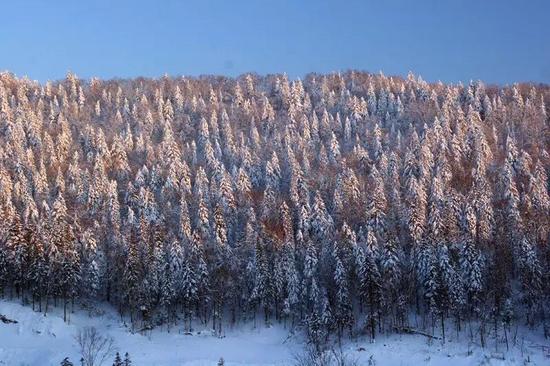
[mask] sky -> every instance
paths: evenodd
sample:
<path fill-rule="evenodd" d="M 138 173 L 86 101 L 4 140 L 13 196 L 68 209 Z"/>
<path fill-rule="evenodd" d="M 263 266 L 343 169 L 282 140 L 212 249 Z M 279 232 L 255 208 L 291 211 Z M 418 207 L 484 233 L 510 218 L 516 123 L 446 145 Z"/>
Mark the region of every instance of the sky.
<path fill-rule="evenodd" d="M 550 0 L 381 0 L 375 1 L 361 0 L 192 0 L 188 1 L 162 0 L 100 0 L 96 1 L 54 0 L 3 1 L 0 20 L 0 68 L 41 82 L 63 78 L 69 70 L 81 77 L 120 78 L 143 76 L 220 74 L 234 76 L 248 72 L 263 74 L 285 72 L 292 78 L 302 77 L 309 72 L 329 72 L 353 69 L 395 75 L 405 75 L 411 71 L 429 81 L 457 82 L 481 79 L 488 83 L 507 84 L 524 81 L 550 83 Z"/>

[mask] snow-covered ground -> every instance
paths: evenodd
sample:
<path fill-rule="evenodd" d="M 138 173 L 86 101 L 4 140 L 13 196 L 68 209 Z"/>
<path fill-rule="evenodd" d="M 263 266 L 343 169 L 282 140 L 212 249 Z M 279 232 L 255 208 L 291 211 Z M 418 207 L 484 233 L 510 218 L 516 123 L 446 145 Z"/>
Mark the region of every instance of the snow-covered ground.
<path fill-rule="evenodd" d="M 288 330 L 278 325 L 267 328 L 262 326 L 255 328 L 250 324 L 241 326 L 237 329 L 227 329 L 225 338 L 217 338 L 206 331 L 201 334 L 190 335 L 180 334 L 175 328 L 170 332 L 156 330 L 147 335 L 132 334 L 113 309 L 106 307 L 103 314 L 90 317 L 86 311 L 78 311 L 72 315 L 70 324 L 63 323 L 61 309 L 54 309 L 47 317 L 15 302 L 0 300 L 0 313 L 11 319 L 17 320 L 18 324 L 5 324 L 0 322 L 0 365 L 19 366 L 42 366 L 59 365 L 62 359 L 67 356 L 77 365 L 80 358 L 74 336 L 80 327 L 95 326 L 102 334 L 113 336 L 120 353 L 129 352 L 135 366 L 183 366 L 216 365 L 221 356 L 229 366 L 246 365 L 294 365 L 294 356 L 304 348 L 303 339 L 298 336 L 289 336 Z M 357 365 L 368 365 L 371 355 L 377 366 L 420 365 L 442 365 L 451 366 L 474 365 L 550 365 L 550 358 L 546 358 L 541 348 L 533 345 L 550 345 L 538 332 L 526 332 L 518 337 L 519 341 L 507 352 L 504 344 L 499 344 L 499 353 L 495 352 L 494 340 L 489 338 L 489 345 L 485 350 L 474 344 L 468 344 L 466 335 L 461 334 L 462 342 L 451 340 L 442 345 L 440 341 L 429 342 L 425 336 L 404 334 L 381 337 L 373 344 L 366 339 L 346 342 L 343 347 L 349 358 L 357 360 Z M 112 361 L 104 363 L 110 366 Z"/>

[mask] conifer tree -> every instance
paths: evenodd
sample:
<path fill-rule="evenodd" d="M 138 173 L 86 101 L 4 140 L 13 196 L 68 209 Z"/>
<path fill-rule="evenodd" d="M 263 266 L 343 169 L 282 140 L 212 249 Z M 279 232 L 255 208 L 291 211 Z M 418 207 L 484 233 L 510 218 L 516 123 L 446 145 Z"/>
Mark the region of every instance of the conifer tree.
<path fill-rule="evenodd" d="M 117 352 L 112 366 L 123 366 L 123 362 L 121 357 L 119 353 L 120 352 Z"/>
<path fill-rule="evenodd" d="M 130 357 L 128 352 L 126 352 L 124 357 L 123 366 L 131 366 L 132 364 Z"/>
<path fill-rule="evenodd" d="M 382 280 L 376 259 L 371 247 L 367 246 L 364 251 L 359 267 L 358 277 L 359 279 L 359 292 L 362 300 L 368 304 L 369 312 L 366 322 L 370 330 L 370 334 L 373 340 L 375 337 L 376 325 L 378 318 L 377 314 L 380 310 L 382 289 Z"/>
<path fill-rule="evenodd" d="M 73 366 L 74 364 L 70 361 L 68 357 L 65 357 L 60 364 L 62 366 Z"/>

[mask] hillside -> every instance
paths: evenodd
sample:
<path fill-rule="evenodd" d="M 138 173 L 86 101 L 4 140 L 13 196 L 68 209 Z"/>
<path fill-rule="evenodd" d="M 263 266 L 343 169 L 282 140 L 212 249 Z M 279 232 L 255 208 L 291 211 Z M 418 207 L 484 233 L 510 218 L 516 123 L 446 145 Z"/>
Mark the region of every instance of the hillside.
<path fill-rule="evenodd" d="M 0 295 L 46 315 L 61 308 L 67 324 L 74 308 L 103 304 L 117 310 L 130 331 L 176 329 L 190 332 L 210 327 L 218 335 L 255 325 L 281 324 L 296 330 L 320 353 L 334 342 L 348 342 L 364 336 L 374 341 L 411 330 L 450 341 L 456 328 L 466 340 L 488 349 L 496 338 L 499 350 L 506 346 L 515 328 L 527 326 L 537 335 L 550 336 L 550 135 L 547 105 L 550 94 L 547 85 L 517 84 L 509 86 L 485 85 L 481 80 L 465 85 L 429 83 L 412 74 L 405 78 L 350 71 L 345 73 L 313 74 L 292 81 L 285 75 L 245 75 L 235 78 L 216 76 L 118 80 L 80 79 L 70 72 L 64 80 L 42 84 L 5 73 L 0 74 Z"/>

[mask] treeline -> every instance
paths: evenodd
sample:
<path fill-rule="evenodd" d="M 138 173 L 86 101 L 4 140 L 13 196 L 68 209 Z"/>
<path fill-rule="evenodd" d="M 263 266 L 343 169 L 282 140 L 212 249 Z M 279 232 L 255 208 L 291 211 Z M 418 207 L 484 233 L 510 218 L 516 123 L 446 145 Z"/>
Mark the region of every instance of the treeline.
<path fill-rule="evenodd" d="M 117 80 L 82 80 L 70 73 L 65 80 L 43 85 L 5 73 L 0 75 L 0 288 L 4 296 L 18 297 L 41 312 L 60 304 L 66 309 L 77 300 L 85 306 L 100 299 L 115 304 L 139 330 L 161 325 L 191 329 L 196 322 L 210 323 L 221 334 L 224 325 L 255 319 L 284 322 L 290 326 L 302 326 L 317 345 L 330 337 L 367 333 L 374 337 L 380 332 L 407 329 L 411 312 L 421 315 L 426 329 L 445 331 L 445 323 L 453 322 L 459 330 L 466 321 L 476 320 L 482 345 L 488 323 L 506 331 L 514 321 L 542 327 L 550 335 L 550 278 L 549 121 L 546 105 L 550 92 L 546 85 L 485 86 L 481 81 L 463 85 L 429 84 L 411 74 L 406 79 L 356 72 L 342 74 L 308 75 L 302 80 L 289 81 L 285 75 L 260 76 L 249 74 L 235 79 L 218 77 Z"/>

